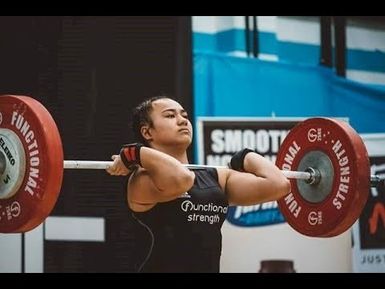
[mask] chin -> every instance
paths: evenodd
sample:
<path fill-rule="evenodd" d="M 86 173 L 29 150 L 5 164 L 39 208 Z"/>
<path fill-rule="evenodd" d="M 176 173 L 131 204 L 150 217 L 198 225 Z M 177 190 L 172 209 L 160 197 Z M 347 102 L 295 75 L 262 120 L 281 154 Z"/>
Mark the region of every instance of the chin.
<path fill-rule="evenodd" d="M 191 145 L 192 141 L 192 139 L 190 138 L 185 138 L 185 139 L 177 141 L 176 143 L 179 145 L 183 145 L 187 147 L 186 148 Z"/>

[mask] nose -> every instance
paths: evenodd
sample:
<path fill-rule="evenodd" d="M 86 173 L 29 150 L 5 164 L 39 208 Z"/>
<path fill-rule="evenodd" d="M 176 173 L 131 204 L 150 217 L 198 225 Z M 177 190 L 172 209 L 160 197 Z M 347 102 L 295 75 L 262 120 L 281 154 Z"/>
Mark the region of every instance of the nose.
<path fill-rule="evenodd" d="M 188 119 L 184 117 L 181 115 L 179 115 L 178 118 L 178 124 L 181 125 L 187 125 L 188 123 Z"/>

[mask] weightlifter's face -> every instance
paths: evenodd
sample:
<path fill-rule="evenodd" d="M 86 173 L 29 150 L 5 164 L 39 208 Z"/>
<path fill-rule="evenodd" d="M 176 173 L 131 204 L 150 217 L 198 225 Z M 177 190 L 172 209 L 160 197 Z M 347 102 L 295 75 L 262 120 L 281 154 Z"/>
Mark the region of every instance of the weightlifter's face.
<path fill-rule="evenodd" d="M 157 100 L 152 103 L 152 110 L 150 113 L 153 125 L 142 128 L 142 134 L 149 140 L 152 146 L 159 145 L 164 146 L 162 145 L 178 146 L 183 145 L 187 148 L 191 144 L 193 132 L 192 131 L 192 126 L 188 118 L 187 112 L 184 109 L 177 101 L 167 98 Z"/>

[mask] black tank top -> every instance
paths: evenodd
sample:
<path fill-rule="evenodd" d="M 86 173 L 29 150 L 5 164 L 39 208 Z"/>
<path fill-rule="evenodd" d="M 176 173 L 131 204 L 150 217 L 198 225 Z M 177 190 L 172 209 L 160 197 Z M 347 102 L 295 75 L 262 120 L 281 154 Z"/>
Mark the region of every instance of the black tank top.
<path fill-rule="evenodd" d="M 131 211 L 133 216 L 141 226 L 145 228 L 150 239 L 150 245 L 138 269 L 139 272 L 219 272 L 219 268 L 222 243 L 221 227 L 226 217 L 228 206 L 227 197 L 218 183 L 218 175 L 216 169 L 209 169 L 194 170 L 196 178 L 193 187 L 176 199 L 168 202 L 159 203 L 147 212 L 135 212 Z"/>

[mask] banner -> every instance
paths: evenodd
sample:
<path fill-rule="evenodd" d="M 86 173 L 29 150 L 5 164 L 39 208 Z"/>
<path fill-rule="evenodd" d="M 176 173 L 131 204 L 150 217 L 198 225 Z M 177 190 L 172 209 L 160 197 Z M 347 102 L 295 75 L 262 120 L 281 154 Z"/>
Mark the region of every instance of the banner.
<path fill-rule="evenodd" d="M 385 272 L 385 187 L 372 187 L 366 204 L 359 218 L 353 227 L 353 272 Z M 385 134 L 361 134 L 362 137 L 368 150 L 371 166 L 371 175 L 385 176 Z"/>
<path fill-rule="evenodd" d="M 280 145 L 290 129 L 300 121 L 304 120 L 304 118 L 234 118 L 228 117 L 224 118 L 216 117 L 202 117 L 197 119 L 198 137 L 198 163 L 216 166 L 227 166 L 233 154 L 246 147 L 254 150 L 261 155 L 275 163 L 276 158 Z M 273 201 L 251 206 L 230 206 L 228 212 L 227 221 L 234 225 L 244 227 L 250 227 L 276 224 L 285 222 L 283 215 L 280 213 L 277 202 Z"/>

